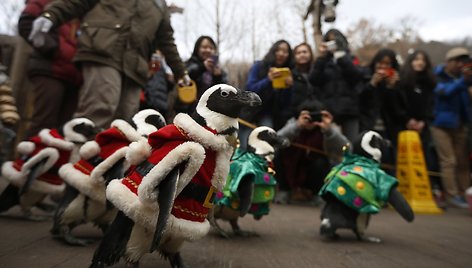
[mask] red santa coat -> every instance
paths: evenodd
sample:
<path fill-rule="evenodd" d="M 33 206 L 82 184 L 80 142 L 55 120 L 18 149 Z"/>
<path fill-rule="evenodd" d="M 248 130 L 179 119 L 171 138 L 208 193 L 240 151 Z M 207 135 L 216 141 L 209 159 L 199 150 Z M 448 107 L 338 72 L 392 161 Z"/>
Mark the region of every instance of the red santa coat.
<path fill-rule="evenodd" d="M 174 120 L 174 124 L 168 125 L 149 136 L 149 155 L 146 160 L 135 168 L 124 179 L 112 181 L 107 188 L 107 197 L 118 209 L 122 211 L 136 223 L 151 229 L 155 228 L 158 212 L 157 197 L 154 189 L 176 165 L 180 167 L 180 174 L 177 184 L 176 197 L 170 218 L 165 233 L 173 233 L 190 240 L 197 239 L 207 234 L 210 226 L 206 218 L 211 206 L 213 191 L 222 189 L 229 170 L 229 161 L 233 150 L 223 135 L 217 135 L 215 131 L 201 126 L 186 114 L 178 114 Z M 189 191 L 183 190 L 188 184 L 199 189 L 206 189 L 206 193 L 200 198 L 189 195 Z M 142 167 L 147 165 L 147 169 Z"/>
<path fill-rule="evenodd" d="M 65 140 L 63 136 L 55 129 L 43 129 L 38 135 L 18 144 L 17 151 L 22 155 L 14 161 L 6 162 L 2 167 L 2 171 L 3 177 L 7 178 L 12 184 L 22 188 L 32 167 L 43 159 L 47 158 L 46 162 L 39 173 L 40 175 L 31 183 L 30 190 L 48 194 L 54 194 L 62 192 L 65 187 L 63 181 L 58 174 L 59 167 L 68 162 L 72 151 L 74 147 L 73 143 Z"/>
<path fill-rule="evenodd" d="M 95 140 L 86 143 L 80 149 L 81 159 L 74 164 L 70 163 L 62 166 L 59 171 L 59 175 L 63 178 L 65 182 L 75 188 L 83 194 L 94 200 L 104 203 L 106 202 L 103 174 L 113 166 L 116 162 L 125 157 L 127 150 L 127 146 L 132 142 L 140 139 L 144 139 L 133 127 L 123 120 L 115 120 L 111 125 L 112 127 L 96 135 Z"/>

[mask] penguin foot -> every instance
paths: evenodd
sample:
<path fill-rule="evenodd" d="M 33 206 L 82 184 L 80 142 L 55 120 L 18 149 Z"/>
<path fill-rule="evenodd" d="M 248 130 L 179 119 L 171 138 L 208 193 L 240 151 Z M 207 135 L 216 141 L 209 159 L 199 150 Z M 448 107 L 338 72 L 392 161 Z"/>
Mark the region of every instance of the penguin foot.
<path fill-rule="evenodd" d="M 139 262 L 126 262 L 125 267 L 128 268 L 139 268 Z"/>
<path fill-rule="evenodd" d="M 187 267 L 184 262 L 179 252 L 176 253 L 171 255 L 168 255 L 168 258 L 172 268 L 185 268 Z"/>
<path fill-rule="evenodd" d="M 45 212 L 54 212 L 56 209 L 56 205 L 43 203 L 40 203 L 36 205 L 36 207 Z"/>
<path fill-rule="evenodd" d="M 71 229 L 65 226 L 62 226 L 58 228 L 53 228 L 53 230 L 51 230 L 52 235 L 53 233 L 54 238 L 62 240 L 66 243 L 73 246 L 85 246 L 94 242 L 94 240 L 85 239 L 81 239 L 77 238 L 71 234 Z"/>
<path fill-rule="evenodd" d="M 83 239 L 79 239 L 79 238 L 73 236 L 69 233 L 70 234 L 66 234 L 63 238 L 66 243 L 73 246 L 86 246 L 94 242 L 94 240 Z"/>
<path fill-rule="evenodd" d="M 260 235 L 255 232 L 247 231 L 245 231 L 240 229 L 235 231 L 234 230 L 234 234 L 237 236 L 244 237 L 257 237 Z"/>
<path fill-rule="evenodd" d="M 31 214 L 33 213 L 29 211 L 27 212 L 23 212 L 23 214 L 19 217 L 25 220 L 37 222 L 40 222 L 50 220 L 52 216 L 48 215 L 37 215 Z"/>
<path fill-rule="evenodd" d="M 340 235 L 336 234 L 336 229 L 332 228 L 331 224 L 329 219 L 326 218 L 322 220 L 322 221 L 319 234 L 320 234 L 322 240 L 325 241 L 335 240 L 339 239 Z"/>
<path fill-rule="evenodd" d="M 330 234 L 320 234 L 321 240 L 326 242 L 327 241 L 332 241 L 337 240 L 341 237 L 338 234 L 334 233 Z"/>
<path fill-rule="evenodd" d="M 368 237 L 363 237 L 363 240 L 368 242 L 375 243 L 381 243 L 381 239 L 377 237 L 366 236 Z"/>
<path fill-rule="evenodd" d="M 220 228 L 216 228 L 217 231 L 220 236 L 224 238 L 229 239 L 231 238 L 231 235 L 222 229 Z"/>

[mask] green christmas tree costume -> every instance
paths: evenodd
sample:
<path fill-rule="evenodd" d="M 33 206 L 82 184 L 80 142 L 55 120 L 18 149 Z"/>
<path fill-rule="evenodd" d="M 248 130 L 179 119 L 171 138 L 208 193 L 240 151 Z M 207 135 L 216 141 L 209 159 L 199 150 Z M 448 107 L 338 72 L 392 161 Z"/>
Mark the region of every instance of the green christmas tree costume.
<path fill-rule="evenodd" d="M 325 183 L 318 194 L 324 196 L 329 193 L 333 195 L 339 200 L 349 207 L 361 213 L 365 213 L 374 214 L 379 212 L 381 208 L 388 200 L 390 190 L 399 184 L 396 178 L 387 174 L 379 167 L 379 163 L 372 159 L 349 153 L 345 153 L 343 162 L 332 169 L 325 179 Z"/>
<path fill-rule="evenodd" d="M 254 217 L 260 217 L 269 213 L 269 203 L 273 200 L 275 193 L 276 180 L 273 176 L 273 171 L 268 162 L 263 158 L 255 153 L 242 151 L 238 148 L 232 158 L 230 169 L 226 184 L 222 192 L 217 193 L 215 203 L 218 205 L 223 205 L 235 210 L 239 210 L 239 198 L 237 190 L 240 182 L 244 177 L 249 176 L 254 177 L 254 191 L 251 208 L 250 207 L 249 213 L 254 215 Z"/>

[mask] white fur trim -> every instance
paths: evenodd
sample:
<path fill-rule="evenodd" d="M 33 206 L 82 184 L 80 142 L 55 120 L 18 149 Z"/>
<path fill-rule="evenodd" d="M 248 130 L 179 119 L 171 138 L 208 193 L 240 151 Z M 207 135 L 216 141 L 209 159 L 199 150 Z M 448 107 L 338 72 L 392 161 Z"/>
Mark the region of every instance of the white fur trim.
<path fill-rule="evenodd" d="M 35 143 L 34 143 L 30 141 L 21 141 L 17 146 L 17 152 L 24 155 L 28 155 L 32 153 L 36 147 Z"/>
<path fill-rule="evenodd" d="M 39 136 L 41 138 L 41 142 L 49 146 L 68 151 L 71 151 L 74 147 L 74 143 L 61 139 L 53 137 L 50 133 L 50 129 L 44 129 L 40 131 Z"/>
<path fill-rule="evenodd" d="M 205 119 L 207 124 L 210 128 L 214 129 L 218 132 L 223 131 L 232 127 L 238 130 L 239 126 L 237 118 L 233 118 L 210 110 L 207 106 L 207 102 L 211 94 L 220 88 L 223 90 L 231 91 L 237 94 L 238 90 L 233 87 L 226 84 L 218 84 L 211 87 L 204 92 L 200 98 L 196 108 L 197 113 Z"/>
<path fill-rule="evenodd" d="M 106 202 L 105 191 L 106 190 L 105 185 L 96 181 L 91 179 L 91 176 L 87 175 L 83 173 L 79 170 L 74 167 L 72 163 L 68 163 L 59 168 L 59 175 L 67 184 L 76 189 L 82 194 L 92 199 L 104 204 Z"/>
<path fill-rule="evenodd" d="M 183 172 L 180 175 L 178 179 L 177 188 L 175 195 L 178 195 L 182 190 L 192 179 L 200 168 L 204 161 L 205 157 L 205 150 L 200 144 L 193 142 L 185 142 L 176 147 L 167 154 L 158 164 L 153 167 L 149 173 L 144 176 L 141 183 L 138 188 L 138 194 L 139 198 L 143 204 L 150 205 L 157 202 L 157 197 L 155 191 L 155 189 L 159 184 L 169 173 L 172 169 L 183 162 L 188 161 Z"/>
<path fill-rule="evenodd" d="M 129 217 L 136 223 L 142 225 L 146 228 L 155 229 L 156 224 L 159 211 L 157 202 L 151 205 L 153 206 L 144 205 L 135 194 L 130 191 L 126 186 L 121 183 L 121 180 L 113 180 L 108 186 L 106 191 L 108 200 L 110 200 L 115 206 Z M 177 218 L 170 214 L 168 223 L 166 227 L 165 233 L 170 233 L 183 236 L 189 240 L 195 240 L 204 236 L 208 233 L 210 226 L 208 221 L 200 222 L 195 222 Z"/>
<path fill-rule="evenodd" d="M 211 182 L 213 186 L 217 188 L 218 191 L 222 191 L 226 183 L 226 179 L 229 173 L 231 156 L 232 156 L 233 152 L 233 148 L 230 147 L 228 150 L 217 152 L 216 159 L 215 170 L 212 177 Z"/>
<path fill-rule="evenodd" d="M 30 171 L 32 167 L 43 159 L 47 158 L 47 160 L 43 167 L 38 174 L 42 174 L 49 170 L 59 158 L 59 152 L 54 148 L 49 147 L 40 151 L 26 162 L 23 165 L 20 171 L 16 170 L 13 166 L 13 162 L 9 161 L 4 163 L 2 167 L 2 175 L 7 179 L 14 185 L 18 187 L 22 187 L 26 181 L 26 178 Z"/>
<path fill-rule="evenodd" d="M 99 145 L 96 141 L 88 141 L 80 147 L 79 154 L 81 158 L 86 160 L 91 158 L 99 154 L 101 150 L 101 149 Z"/>
<path fill-rule="evenodd" d="M 111 124 L 112 127 L 115 127 L 121 131 L 126 137 L 130 142 L 137 141 L 141 139 L 142 137 L 129 123 L 125 121 L 120 119 L 115 119 Z"/>
<path fill-rule="evenodd" d="M 70 120 L 64 125 L 63 130 L 65 139 L 69 141 L 74 142 L 83 143 L 87 141 L 87 137 L 84 136 L 84 135 L 74 131 L 73 128 L 74 127 L 80 124 L 85 123 L 86 125 L 90 125 L 91 127 L 95 127 L 95 124 L 90 120 L 86 118 L 77 118 Z"/>
<path fill-rule="evenodd" d="M 174 119 L 174 124 L 185 132 L 185 134 L 193 140 L 201 144 L 205 147 L 217 151 L 227 150 L 230 146 L 229 144 L 223 135 L 214 134 L 200 125 L 196 122 L 187 114 L 183 113 L 178 113 Z"/>
<path fill-rule="evenodd" d="M 150 156 L 152 149 L 147 140 L 143 138 L 142 138 L 137 141 L 130 143 L 128 153 L 127 151 L 126 157 L 127 161 L 132 165 L 136 165 L 142 162 L 148 158 Z"/>
<path fill-rule="evenodd" d="M 198 222 L 177 218 L 171 214 L 168 223 L 166 227 L 166 233 L 174 234 L 178 236 L 182 236 L 186 240 L 192 241 L 200 239 L 207 235 L 210 229 L 210 224 L 206 219 L 202 222 Z"/>
<path fill-rule="evenodd" d="M 10 161 L 6 161 L 2 166 L 2 177 L 6 179 L 11 183 L 16 186 L 18 187 L 22 187 L 26 180 L 26 175 L 28 175 L 20 171 L 16 170 L 13 166 L 14 162 Z"/>
<path fill-rule="evenodd" d="M 157 111 L 153 109 L 146 109 L 140 111 L 134 115 L 132 119 L 135 124 L 137 128 L 137 132 L 141 135 L 143 136 L 147 136 L 152 133 L 158 130 L 157 126 L 155 126 L 146 122 L 145 121 L 148 116 L 153 115 L 157 115 L 164 123 L 165 125 L 166 121 L 162 114 Z"/>
<path fill-rule="evenodd" d="M 93 169 L 90 175 L 92 181 L 93 181 L 98 184 L 102 184 L 105 182 L 103 177 L 104 173 L 108 171 L 111 167 L 121 159 L 125 157 L 129 149 L 128 147 L 122 147 L 105 159 L 98 165 Z"/>
<path fill-rule="evenodd" d="M 38 180 L 34 180 L 31 184 L 30 188 L 28 188 L 32 191 L 35 191 L 41 193 L 53 195 L 62 194 L 65 188 L 65 184 L 63 183 L 59 185 L 57 185 Z"/>
<path fill-rule="evenodd" d="M 124 213 L 129 217 L 135 222 L 143 225 L 149 228 L 155 227 L 157 220 L 158 211 L 158 206 L 157 202 L 150 206 L 142 204 L 137 196 L 121 182 L 123 180 L 112 180 L 108 185 L 106 189 L 106 197 L 116 208 Z"/>

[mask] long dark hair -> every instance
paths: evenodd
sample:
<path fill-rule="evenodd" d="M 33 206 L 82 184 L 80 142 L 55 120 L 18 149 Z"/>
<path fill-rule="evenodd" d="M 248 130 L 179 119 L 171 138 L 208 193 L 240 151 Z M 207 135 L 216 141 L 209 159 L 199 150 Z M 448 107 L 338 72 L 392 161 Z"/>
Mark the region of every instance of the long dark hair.
<path fill-rule="evenodd" d="M 293 65 L 293 52 L 289 43 L 285 40 L 277 40 L 271 47 L 268 52 L 264 57 L 262 61 L 262 67 L 259 73 L 259 77 L 262 77 L 266 76 L 270 68 L 275 66 L 275 60 L 276 56 L 275 55 L 278 48 L 281 44 L 285 44 L 289 47 L 288 48 L 289 55 L 286 61 L 282 66 L 283 67 L 287 67 L 291 68 Z"/>
<path fill-rule="evenodd" d="M 416 85 L 420 85 L 429 89 L 435 88 L 436 82 L 435 76 L 433 72 L 433 68 L 430 59 L 428 55 L 425 51 L 417 50 L 410 54 L 409 54 L 402 68 L 400 75 L 400 84 L 403 89 L 414 89 Z M 412 63 L 417 55 L 423 55 L 426 65 L 424 70 L 420 72 L 416 72 L 412 67 Z"/>
<path fill-rule="evenodd" d="M 369 68 L 372 74 L 375 72 L 375 65 L 379 62 L 385 57 L 391 58 L 390 59 L 391 63 L 391 67 L 398 71 L 399 69 L 399 65 L 398 61 L 396 57 L 396 53 L 392 49 L 384 48 L 378 51 L 375 55 L 371 61 L 369 65 Z"/>
<path fill-rule="evenodd" d="M 198 38 L 196 42 L 193 50 L 192 55 L 191 57 L 194 58 L 201 60 L 202 60 L 199 56 L 198 54 L 199 50 L 200 47 L 202 42 L 206 39 L 207 40 L 214 46 L 216 51 L 217 51 L 217 46 L 213 39 L 209 36 L 207 36 L 203 35 Z"/>

